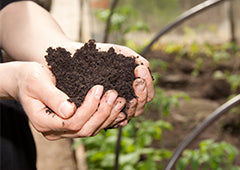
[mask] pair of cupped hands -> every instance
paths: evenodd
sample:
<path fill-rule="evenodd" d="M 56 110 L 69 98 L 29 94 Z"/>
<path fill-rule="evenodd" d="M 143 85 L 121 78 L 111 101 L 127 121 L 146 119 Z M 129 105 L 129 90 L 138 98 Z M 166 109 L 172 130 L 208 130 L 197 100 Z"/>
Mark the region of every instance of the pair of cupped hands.
<path fill-rule="evenodd" d="M 126 56 L 139 56 L 135 61 L 140 64 L 135 68 L 134 73 L 136 78 L 133 84 L 133 88 L 137 97 L 133 99 L 128 103 L 123 97 L 118 97 L 118 93 L 114 90 L 109 90 L 103 94 L 104 87 L 101 85 L 96 85 L 90 89 L 86 96 L 82 105 L 78 108 L 72 103 L 68 102 L 69 97 L 63 92 L 56 88 L 56 81 L 50 70 L 48 69 L 47 64 L 41 64 L 37 62 L 20 62 L 18 69 L 19 70 L 17 83 L 18 87 L 17 92 L 17 96 L 29 118 L 30 121 L 37 131 L 41 132 L 48 140 L 55 140 L 61 138 L 69 138 L 94 136 L 103 129 L 111 127 L 125 126 L 132 117 L 136 117 L 143 113 L 145 104 L 153 99 L 154 95 L 154 91 L 152 77 L 149 71 L 149 62 L 134 51 L 126 47 L 118 45 L 101 43 L 96 43 L 97 47 L 100 51 L 106 51 L 111 47 L 115 48 L 116 53 L 120 53 Z M 64 47 L 73 53 L 84 44 L 77 43 L 74 44 Z M 126 104 L 127 108 L 127 119 L 122 110 Z M 55 113 L 48 113 L 48 107 Z"/>

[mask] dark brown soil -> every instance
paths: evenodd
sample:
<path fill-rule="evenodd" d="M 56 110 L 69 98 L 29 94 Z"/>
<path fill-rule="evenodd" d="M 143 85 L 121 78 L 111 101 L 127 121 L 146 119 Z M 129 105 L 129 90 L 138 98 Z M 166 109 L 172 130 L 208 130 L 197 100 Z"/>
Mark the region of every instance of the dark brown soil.
<path fill-rule="evenodd" d="M 46 49 L 48 54 L 45 57 L 50 69 L 56 78 L 56 87 L 63 91 L 70 97 L 69 101 L 74 102 L 78 108 L 83 101 L 88 91 L 95 85 L 104 85 L 104 93 L 108 90 L 113 89 L 117 91 L 120 97 L 124 97 L 128 102 L 132 99 L 136 97 L 135 93 L 132 86 L 135 79 L 134 70 L 137 65 L 135 62 L 135 58 L 125 56 L 121 54 L 116 54 L 114 49 L 110 48 L 107 52 L 99 51 L 96 49 L 96 45 L 94 40 L 90 40 L 89 42 L 84 44 L 82 48 L 78 49 L 72 57 L 70 52 L 63 48 L 59 47 L 55 49 L 51 48 Z"/>

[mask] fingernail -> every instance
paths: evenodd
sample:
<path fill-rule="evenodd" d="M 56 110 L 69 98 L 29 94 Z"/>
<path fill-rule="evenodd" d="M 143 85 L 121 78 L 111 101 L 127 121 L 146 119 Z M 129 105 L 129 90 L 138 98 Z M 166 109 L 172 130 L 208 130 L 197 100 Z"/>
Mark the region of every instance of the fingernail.
<path fill-rule="evenodd" d="M 128 123 L 128 121 L 127 120 L 124 121 L 119 124 L 119 125 L 123 127 L 124 125 L 125 127 Z"/>
<path fill-rule="evenodd" d="M 68 118 L 72 113 L 74 109 L 74 104 L 67 101 L 65 101 L 62 103 L 61 104 L 59 108 L 59 112 L 61 115 L 62 116 L 65 118 Z"/>
<path fill-rule="evenodd" d="M 138 100 L 134 99 L 130 101 L 128 107 L 129 109 L 135 107 L 137 103 L 137 101 Z"/>
<path fill-rule="evenodd" d="M 136 81 L 135 85 L 137 92 L 143 92 L 145 90 L 146 86 L 144 80 L 140 79 L 136 80 Z"/>
<path fill-rule="evenodd" d="M 102 95 L 103 91 L 103 86 L 98 85 L 96 88 L 97 88 L 95 91 L 95 95 L 96 99 L 100 99 Z"/>
<path fill-rule="evenodd" d="M 124 103 L 120 101 L 118 102 L 117 103 L 114 109 L 117 111 L 119 111 L 124 105 Z"/>
<path fill-rule="evenodd" d="M 113 92 L 110 92 L 107 102 L 109 105 L 113 105 L 117 97 L 117 94 Z"/>
<path fill-rule="evenodd" d="M 143 68 L 139 68 L 137 71 L 137 75 L 142 78 L 146 78 L 147 74 L 147 71 Z"/>

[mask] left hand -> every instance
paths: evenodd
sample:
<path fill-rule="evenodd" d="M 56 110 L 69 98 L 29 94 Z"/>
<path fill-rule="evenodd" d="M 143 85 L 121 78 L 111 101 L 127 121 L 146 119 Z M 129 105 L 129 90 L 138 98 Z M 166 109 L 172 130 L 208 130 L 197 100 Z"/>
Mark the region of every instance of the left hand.
<path fill-rule="evenodd" d="M 101 51 L 107 51 L 110 47 L 114 48 L 116 53 L 120 53 L 128 57 L 135 57 L 136 59 L 136 63 L 139 65 L 135 68 L 134 73 L 136 78 L 133 84 L 133 88 L 137 97 L 137 98 L 131 100 L 127 105 L 128 108 L 127 113 L 127 119 L 119 124 L 121 126 L 125 126 L 132 117 L 136 117 L 142 114 L 144 110 L 145 104 L 153 99 L 154 95 L 154 89 L 152 77 L 149 70 L 150 66 L 148 61 L 143 57 L 138 54 L 134 51 L 127 47 L 113 44 L 101 43 L 97 43 L 96 48 L 100 50 Z M 118 118 L 121 118 L 122 115 L 119 115 Z"/>

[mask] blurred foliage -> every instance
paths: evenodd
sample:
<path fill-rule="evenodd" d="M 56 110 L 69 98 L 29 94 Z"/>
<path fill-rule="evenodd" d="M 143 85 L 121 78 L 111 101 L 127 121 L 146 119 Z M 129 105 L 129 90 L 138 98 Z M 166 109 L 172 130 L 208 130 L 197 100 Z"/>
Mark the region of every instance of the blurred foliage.
<path fill-rule="evenodd" d="M 169 131 L 174 129 L 170 123 L 163 120 L 150 120 L 140 116 L 138 119 L 132 119 L 128 125 L 123 128 L 121 144 L 121 149 L 119 163 L 120 169 L 133 170 L 159 170 L 164 168 L 161 165 L 162 161 L 166 161 L 172 156 L 172 152 L 164 148 L 153 148 L 153 142 L 163 140 L 162 135 L 163 131 Z M 146 44 L 139 46 L 132 41 L 126 39 L 126 35 L 135 31 L 150 31 L 146 21 L 149 19 L 154 22 L 157 20 L 158 25 L 165 20 L 170 20 L 179 14 L 181 10 L 179 6 L 180 0 L 148 0 L 150 1 L 140 0 L 136 1 L 132 0 L 123 0 L 116 9 L 112 17 L 110 32 L 112 34 L 117 34 L 116 42 L 127 46 L 139 52 L 143 49 Z M 232 164 L 238 152 L 235 147 L 225 142 L 215 143 L 211 140 L 202 141 L 198 150 L 186 150 L 177 165 L 178 169 L 183 169 L 190 165 L 192 169 L 206 166 L 221 169 L 220 164 L 232 169 L 236 168 Z M 92 170 L 112 170 L 114 166 L 115 156 L 115 150 L 118 132 L 117 130 L 102 131 L 94 137 L 78 139 L 73 146 L 76 147 L 80 144 L 84 144 L 86 148 L 86 152 L 88 168 Z M 195 62 L 192 76 L 198 76 L 200 70 L 203 65 L 203 59 L 199 57 L 199 53 L 206 55 L 204 56 L 212 57 L 213 65 L 220 62 L 224 62 L 230 59 L 229 51 L 235 53 L 239 53 L 239 47 L 233 43 L 228 43 L 218 46 L 207 43 L 201 45 L 196 42 L 189 44 L 182 43 L 182 44 L 171 43 L 160 46 L 166 53 L 176 55 L 180 59 L 187 54 Z M 190 97 L 184 93 L 180 93 L 170 96 L 164 93 L 164 90 L 157 86 L 158 79 L 162 76 L 159 72 L 153 70 L 158 70 L 166 71 L 167 67 L 167 63 L 159 59 L 148 60 L 153 71 L 155 94 L 154 99 L 146 105 L 145 112 L 155 112 L 159 113 L 158 117 L 169 116 L 171 107 L 177 107 L 180 99 L 190 100 Z M 236 74 L 216 72 L 216 77 L 223 77 L 228 80 L 233 90 L 236 90 L 240 85 L 240 77 Z M 106 22 L 110 12 L 109 10 L 102 10 L 95 13 L 96 17 L 102 22 Z M 196 36 L 196 31 L 188 27 L 184 27 L 184 37 L 192 37 Z M 216 27 L 212 25 L 207 28 L 213 32 L 216 32 Z M 198 30 L 205 29 L 205 25 L 201 25 Z"/>
<path fill-rule="evenodd" d="M 157 141 L 160 142 L 160 141 L 164 142 L 162 135 L 164 131 L 170 131 L 174 129 L 171 124 L 161 119 L 150 120 L 143 116 L 131 120 L 129 124 L 123 128 L 121 144 L 121 148 L 119 162 L 120 169 L 135 170 L 144 170 L 148 169 L 155 170 L 159 170 L 163 169 L 162 165 L 172 156 L 172 152 L 164 148 L 157 148 L 152 144 Z M 208 168 L 221 170 L 224 166 L 231 170 L 239 170 L 239 167 L 235 166 L 234 161 L 239 152 L 234 146 L 229 143 L 223 142 L 216 143 L 211 140 L 205 140 L 200 143 L 200 148 L 193 150 L 188 149 L 183 154 L 182 158 L 177 162 L 177 170 L 186 169 L 186 167 L 190 167 L 195 170 L 200 169 L 208 169 Z M 110 170 L 114 167 L 116 143 L 118 132 L 117 130 L 109 130 L 105 132 L 103 131 L 94 137 L 80 139 L 74 143 L 74 147 L 78 147 L 79 143 L 83 143 L 86 148 L 87 162 L 90 170 Z M 225 62 L 230 59 L 222 54 L 218 59 L 214 59 L 214 55 L 221 53 L 234 53 L 237 57 L 239 52 L 239 47 L 232 43 L 228 43 L 218 46 L 206 43 L 201 45 L 194 43 L 189 45 L 183 44 L 177 44 L 172 43 L 161 46 L 161 47 L 166 53 L 177 55 L 180 59 L 188 54 L 193 61 L 196 61 L 194 70 L 192 75 L 196 76 L 203 63 L 202 58 L 198 57 L 199 52 L 207 57 L 212 57 L 213 65 L 214 68 L 214 63 Z M 172 96 L 167 95 L 157 84 L 158 80 L 161 76 L 159 69 L 163 72 L 167 70 L 168 64 L 160 59 L 149 59 L 150 65 L 154 79 L 155 96 L 153 100 L 145 106 L 145 113 L 150 112 L 158 113 L 157 117 L 161 118 L 170 114 L 170 107 L 178 107 L 179 99 L 190 100 L 190 97 L 184 93 L 179 93 Z M 233 90 L 235 90 L 240 87 L 240 79 L 239 75 L 215 70 L 216 71 L 213 76 L 226 79 L 230 83 Z M 236 74 L 240 70 L 235 70 Z"/>
<path fill-rule="evenodd" d="M 111 19 L 110 29 L 110 33 L 117 33 L 117 36 L 116 43 L 121 44 L 125 44 L 126 42 L 126 34 L 136 31 L 145 31 L 149 32 L 150 31 L 148 26 L 144 21 L 139 18 L 137 10 L 132 6 L 128 5 L 123 5 L 125 6 L 120 6 L 115 9 Z M 105 9 L 107 10 L 100 10 L 95 13 L 96 17 L 101 21 L 105 23 L 106 23 L 108 18 L 110 14 L 110 9 Z"/>
<path fill-rule="evenodd" d="M 199 148 L 199 149 L 190 150 L 190 149 L 184 151 L 182 156 L 177 163 L 177 170 L 184 170 L 188 168 L 186 167 L 189 167 L 193 170 L 207 170 L 211 169 L 218 170 L 226 170 L 224 169 L 233 170 L 240 170 L 240 166 L 235 166 L 234 163 L 236 157 L 239 153 L 237 149 L 232 145 L 228 143 L 224 142 L 215 142 L 212 140 L 205 140 L 200 143 Z"/>
<path fill-rule="evenodd" d="M 172 128 L 171 124 L 162 120 L 154 121 L 139 119 L 138 120 L 133 119 L 127 126 L 123 128 L 121 144 L 121 149 L 119 161 L 120 169 L 141 169 L 150 168 L 153 170 L 162 169 L 161 165 L 155 162 L 169 159 L 171 155 L 171 152 L 165 149 L 159 149 L 150 147 L 151 143 L 155 140 L 161 140 L 163 130 L 171 130 Z M 105 132 L 103 131 L 94 137 L 88 138 L 78 139 L 78 142 L 73 143 L 76 148 L 80 143 L 84 143 L 87 151 L 87 160 L 88 168 L 92 170 L 104 170 L 112 170 L 114 166 L 115 154 L 115 146 L 117 138 L 117 130 L 109 130 Z"/>
<path fill-rule="evenodd" d="M 126 4 L 133 6 L 138 12 L 140 17 L 143 18 L 144 21 L 150 25 L 159 29 L 161 26 L 165 25 L 175 18 L 180 14 L 182 10 L 180 6 L 180 1 L 178 0 L 147 0 L 149 1 L 143 0 L 122 0 L 119 5 Z"/>
<path fill-rule="evenodd" d="M 158 79 L 162 76 L 158 73 L 154 72 L 155 73 L 152 73 L 154 79 L 154 83 L 155 95 L 153 99 L 150 103 L 147 103 L 145 107 L 145 111 L 147 112 L 151 111 L 159 113 L 160 117 L 162 117 L 162 113 L 165 115 L 163 116 L 168 116 L 170 113 L 170 108 L 173 107 L 178 107 L 179 101 L 180 99 L 184 99 L 188 101 L 190 100 L 190 98 L 187 94 L 183 92 L 174 94 L 175 95 L 170 96 L 165 94 L 163 90 L 159 87 L 157 85 Z M 161 65 L 162 64 L 164 68 L 164 63 L 163 65 L 161 61 L 159 64 Z M 158 62 L 162 60 L 153 60 L 156 62 L 156 61 Z M 150 66 L 154 64 L 152 63 L 154 62 L 150 62 L 151 65 Z M 155 63 L 154 63 L 155 66 L 157 64 Z"/>

